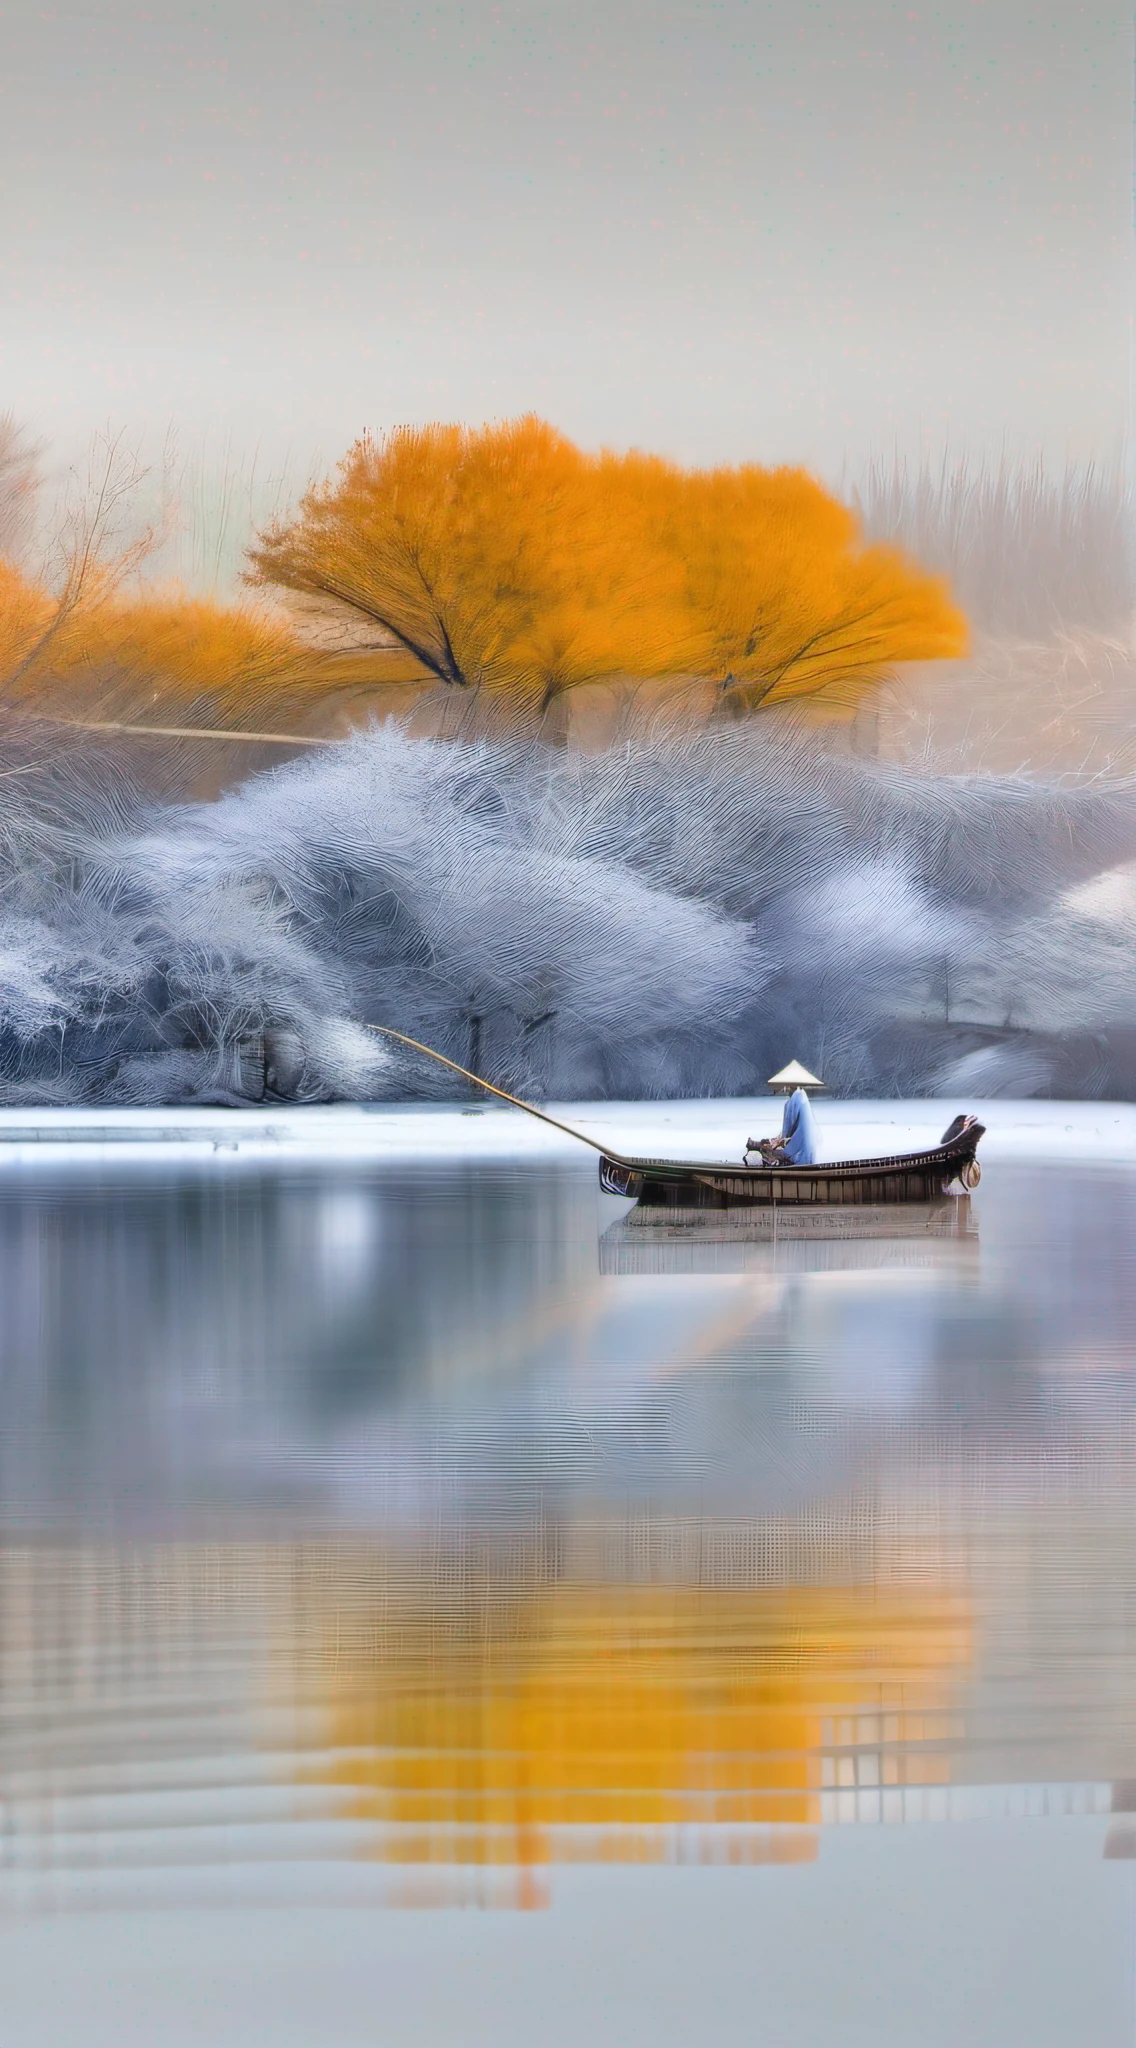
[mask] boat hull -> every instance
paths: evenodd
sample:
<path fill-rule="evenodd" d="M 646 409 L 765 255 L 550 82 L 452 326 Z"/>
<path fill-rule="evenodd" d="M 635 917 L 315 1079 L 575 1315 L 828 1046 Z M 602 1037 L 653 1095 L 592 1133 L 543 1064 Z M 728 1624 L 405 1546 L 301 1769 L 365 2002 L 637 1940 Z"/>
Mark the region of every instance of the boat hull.
<path fill-rule="evenodd" d="M 952 1187 L 973 1188 L 980 1174 L 975 1153 L 985 1127 L 973 1122 L 957 1140 L 920 1152 L 873 1159 L 824 1163 L 806 1167 L 670 1162 L 602 1156 L 599 1179 L 606 1192 L 636 1200 L 640 1207 L 663 1211 L 738 1208 L 868 1206 L 930 1202 L 941 1199 Z"/>

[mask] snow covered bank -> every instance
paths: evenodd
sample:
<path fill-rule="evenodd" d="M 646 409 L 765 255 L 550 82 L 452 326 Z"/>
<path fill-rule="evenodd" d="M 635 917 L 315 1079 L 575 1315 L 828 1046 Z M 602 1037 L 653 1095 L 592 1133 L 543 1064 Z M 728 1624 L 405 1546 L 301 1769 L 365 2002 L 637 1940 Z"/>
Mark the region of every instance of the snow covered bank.
<path fill-rule="evenodd" d="M 103 1161 L 125 1165 L 130 1159 L 262 1163 L 445 1165 L 544 1160 L 591 1169 L 595 1155 L 552 1129 L 502 1105 L 476 1109 L 445 1105 L 387 1103 L 251 1109 L 0 1108 L 0 1173 L 57 1162 Z M 1136 1164 L 1136 1105 L 1110 1103 L 941 1100 L 824 1102 L 817 1104 L 826 1157 L 836 1159 L 890 1153 L 934 1144 L 958 1109 L 973 1109 L 988 1126 L 980 1154 L 984 1165 L 1016 1161 Z M 746 1139 L 778 1128 L 782 1102 L 759 1098 L 549 1104 L 550 1112 L 602 1144 L 633 1155 L 738 1160 Z"/>

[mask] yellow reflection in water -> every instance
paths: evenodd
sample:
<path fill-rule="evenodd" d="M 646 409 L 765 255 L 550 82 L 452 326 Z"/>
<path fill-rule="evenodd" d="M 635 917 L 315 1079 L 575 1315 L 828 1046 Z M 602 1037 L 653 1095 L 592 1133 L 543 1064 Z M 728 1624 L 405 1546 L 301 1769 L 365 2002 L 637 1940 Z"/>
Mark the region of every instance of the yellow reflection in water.
<path fill-rule="evenodd" d="M 962 1743 L 961 1690 L 972 1669 L 972 1611 L 945 1559 L 904 1544 L 904 1576 L 872 1580 L 870 1559 L 841 1584 L 770 1582 L 756 1531 L 693 1524 L 558 1532 L 490 1545 L 268 1544 L 0 1546 L 0 1899 L 30 1906 L 100 1898 L 104 1877 L 120 1904 L 130 1883 L 146 1898 L 155 1872 L 244 1873 L 244 1895 L 287 1866 L 296 1897 L 337 1868 L 348 1885 L 375 1879 L 382 1904 L 544 1905 L 551 1869 L 570 1863 L 801 1863 L 814 1857 L 823 1821 L 902 1818 L 885 1804 L 936 1797 L 903 1788 L 948 1785 Z"/>
<path fill-rule="evenodd" d="M 971 1655 L 970 1610 L 959 1596 L 926 1588 L 908 1592 L 867 1586 L 765 1588 L 673 1584 L 549 1583 L 509 1593 L 490 1581 L 407 1605 L 381 1566 L 369 1600 L 354 1573 L 350 1598 L 338 1597 L 319 1572 L 301 1596 L 309 1702 L 318 1708 L 324 1753 L 311 1775 L 351 1791 L 351 1817 L 372 1824 L 372 1855 L 395 1864 L 508 1866 L 518 1872 L 517 1904 L 544 1903 L 538 1871 L 556 1862 L 796 1862 L 814 1857 L 825 1786 L 945 1784 L 958 1725 L 952 1702 Z"/>

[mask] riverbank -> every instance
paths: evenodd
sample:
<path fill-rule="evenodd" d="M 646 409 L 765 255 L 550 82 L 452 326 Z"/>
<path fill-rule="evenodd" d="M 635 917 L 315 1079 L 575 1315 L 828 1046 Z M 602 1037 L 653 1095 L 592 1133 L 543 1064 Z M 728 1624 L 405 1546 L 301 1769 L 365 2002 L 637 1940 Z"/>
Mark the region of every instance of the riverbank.
<path fill-rule="evenodd" d="M 486 1161 L 587 1157 L 570 1137 L 503 1105 L 380 1103 L 244 1109 L 205 1107 L 161 1108 L 0 1108 L 0 1172 L 56 1159 L 72 1163 L 138 1157 L 216 1158 L 263 1164 L 277 1159 L 405 1161 L 415 1159 Z M 971 1109 L 988 1125 L 981 1156 L 986 1165 L 1002 1160 L 1136 1162 L 1136 1105 L 1125 1103 L 979 1100 L 825 1101 L 817 1103 L 825 1155 L 834 1159 L 899 1152 L 933 1144 L 959 1109 Z M 781 1100 L 763 1098 L 547 1104 L 548 1112 L 599 1144 L 634 1155 L 728 1160 L 739 1157 L 747 1137 L 763 1135 L 779 1127 Z"/>

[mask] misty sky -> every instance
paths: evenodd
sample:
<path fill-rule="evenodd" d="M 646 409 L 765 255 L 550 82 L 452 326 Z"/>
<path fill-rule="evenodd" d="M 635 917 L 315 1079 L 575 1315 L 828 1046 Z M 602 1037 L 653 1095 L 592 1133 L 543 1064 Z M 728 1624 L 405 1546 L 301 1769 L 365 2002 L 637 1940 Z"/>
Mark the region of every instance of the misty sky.
<path fill-rule="evenodd" d="M 103 423 L 231 434 L 237 445 L 338 454 L 357 432 L 411 418 L 487 418 L 534 408 L 586 443 L 645 444 L 687 459 L 799 459 L 825 466 L 900 444 L 1001 444 L 1081 455 L 1110 446 L 1127 418 L 1131 227 L 1131 25 L 1121 8 L 968 0 L 950 6 L 822 5 L 815 0 L 529 0 L 529 4 L 342 4 L 342 0 L 93 0 L 84 8 L 14 0 L 5 12 L 0 122 L 6 222 L 0 244 L 0 402 L 62 446 Z"/>

